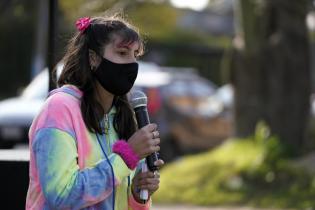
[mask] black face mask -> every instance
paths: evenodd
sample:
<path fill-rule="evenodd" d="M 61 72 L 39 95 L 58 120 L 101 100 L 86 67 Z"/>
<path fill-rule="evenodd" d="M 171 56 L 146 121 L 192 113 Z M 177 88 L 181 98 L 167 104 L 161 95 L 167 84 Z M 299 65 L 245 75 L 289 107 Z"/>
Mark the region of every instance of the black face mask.
<path fill-rule="evenodd" d="M 110 61 L 105 58 L 102 58 L 102 60 L 100 64 L 95 71 L 94 74 L 104 89 L 105 89 L 114 95 L 119 96 L 123 95 L 129 92 L 133 85 L 137 77 L 138 71 L 138 63 L 134 62 L 135 63 L 126 63 L 124 64 L 114 63 Z"/>

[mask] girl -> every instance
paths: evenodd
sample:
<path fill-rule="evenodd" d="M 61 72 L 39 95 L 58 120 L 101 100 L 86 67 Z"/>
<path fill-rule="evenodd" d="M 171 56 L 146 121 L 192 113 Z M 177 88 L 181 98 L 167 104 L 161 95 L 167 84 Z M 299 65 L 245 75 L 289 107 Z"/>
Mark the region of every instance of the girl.
<path fill-rule="evenodd" d="M 151 172 L 141 173 L 138 166 L 139 161 L 153 152 L 159 151 L 159 133 L 155 124 L 150 124 L 137 131 L 133 113 L 127 100 L 126 95 L 132 87 L 137 76 L 138 68 L 136 58 L 143 53 L 143 43 L 138 33 L 131 25 L 116 17 L 110 18 L 97 17 L 95 18 L 81 18 L 76 23 L 78 32 L 70 42 L 66 53 L 63 59 L 64 67 L 58 81 L 59 88 L 52 91 L 39 114 L 34 120 L 29 132 L 30 146 L 30 180 L 26 203 L 26 209 L 63 209 L 146 210 L 150 208 L 151 199 L 144 203 L 140 201 L 139 193 L 141 189 L 147 189 L 151 196 L 159 187 L 159 175 Z M 160 167 L 165 163 L 159 159 L 155 164 Z"/>

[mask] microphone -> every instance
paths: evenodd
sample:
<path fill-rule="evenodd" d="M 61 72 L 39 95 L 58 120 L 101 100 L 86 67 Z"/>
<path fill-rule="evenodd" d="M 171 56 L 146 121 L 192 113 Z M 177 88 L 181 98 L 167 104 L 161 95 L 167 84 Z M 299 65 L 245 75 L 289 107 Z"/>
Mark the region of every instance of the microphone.
<path fill-rule="evenodd" d="M 147 107 L 147 96 L 141 91 L 133 91 L 131 94 L 131 100 L 130 102 L 133 108 L 135 113 L 138 126 L 139 129 L 149 124 L 150 124 L 150 122 Z M 158 154 L 159 153 L 155 152 L 146 157 L 146 165 L 142 165 L 142 172 L 144 172 L 148 169 L 153 172 L 157 171 L 158 167 L 154 165 L 154 162 L 158 160 Z M 148 199 L 148 191 L 146 190 L 141 190 L 140 194 L 140 198 L 144 201 Z"/>
<path fill-rule="evenodd" d="M 145 94 L 141 91 L 135 91 L 131 93 L 131 104 L 133 108 L 135 113 L 138 126 L 139 129 L 149 124 L 150 124 L 150 122 L 147 107 L 147 98 Z M 154 162 L 158 160 L 158 153 L 155 152 L 146 157 L 146 162 L 148 166 L 148 169 L 153 172 L 158 170 L 158 167 L 154 165 Z"/>

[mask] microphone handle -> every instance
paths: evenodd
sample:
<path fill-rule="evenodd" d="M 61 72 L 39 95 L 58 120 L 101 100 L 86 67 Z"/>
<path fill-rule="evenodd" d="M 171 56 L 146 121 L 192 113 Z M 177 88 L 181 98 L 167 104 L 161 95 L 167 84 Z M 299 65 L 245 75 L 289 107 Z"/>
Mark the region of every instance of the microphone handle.
<path fill-rule="evenodd" d="M 150 122 L 148 112 L 146 106 L 141 106 L 134 109 L 136 117 L 137 122 L 138 124 L 138 128 L 140 129 L 145 126 L 149 124 L 150 124 Z M 158 156 L 159 155 L 155 152 L 146 157 L 146 162 L 148 166 L 149 170 L 153 172 L 158 170 L 158 167 L 154 165 L 154 162 L 159 159 Z"/>
<path fill-rule="evenodd" d="M 142 189 L 140 192 L 140 198 L 144 204 L 148 199 L 149 197 L 149 193 L 148 190 L 146 190 Z M 142 172 L 147 172 L 148 170 L 147 164 L 144 162 L 141 163 L 141 168 Z"/>

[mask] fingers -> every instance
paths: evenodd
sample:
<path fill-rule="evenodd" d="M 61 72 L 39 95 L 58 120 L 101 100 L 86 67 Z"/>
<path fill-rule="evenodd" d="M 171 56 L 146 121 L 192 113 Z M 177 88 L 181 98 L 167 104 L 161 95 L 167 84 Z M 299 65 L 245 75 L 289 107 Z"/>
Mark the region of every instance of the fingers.
<path fill-rule="evenodd" d="M 149 155 L 155 152 L 161 151 L 160 150 L 160 146 L 157 144 L 151 144 L 149 148 L 147 150 L 147 155 Z"/>
<path fill-rule="evenodd" d="M 158 160 L 154 162 L 154 165 L 160 167 L 164 165 L 165 164 L 163 160 L 162 159 L 158 159 Z"/>
<path fill-rule="evenodd" d="M 148 140 L 147 145 L 148 143 L 147 154 L 148 155 L 154 153 L 152 152 L 156 152 L 160 151 L 160 140 L 161 142 L 160 138 L 156 138 Z"/>
<path fill-rule="evenodd" d="M 160 179 L 159 181 L 160 175 L 157 173 L 155 174 L 151 172 L 145 172 L 143 173 L 139 173 L 138 176 L 137 187 L 140 189 L 145 189 L 149 191 L 150 193 L 151 194 L 156 191 L 159 187 Z"/>
<path fill-rule="evenodd" d="M 150 171 L 146 172 L 141 172 L 138 174 L 137 175 L 140 182 L 140 180 L 153 179 L 159 179 L 160 177 L 160 175 L 158 171 L 154 172 L 154 173 Z"/>
<path fill-rule="evenodd" d="M 137 175 L 139 178 L 139 179 L 154 178 L 155 176 L 153 172 L 149 171 L 145 172 L 141 172 Z"/>
<path fill-rule="evenodd" d="M 160 139 L 158 138 L 154 139 L 149 140 L 150 147 L 151 146 L 153 146 L 154 147 L 159 145 L 160 143 Z"/>
<path fill-rule="evenodd" d="M 140 184 L 139 189 L 144 190 L 148 190 L 150 194 L 150 195 L 154 192 L 159 188 L 159 185 L 157 184 L 149 184 L 145 185 L 141 185 Z"/>
<path fill-rule="evenodd" d="M 149 124 L 145 126 L 142 128 L 141 129 L 142 134 L 146 136 L 149 139 L 155 139 L 159 138 L 160 134 L 159 135 L 159 131 L 157 131 L 157 125 L 153 123 L 154 124 Z"/>
<path fill-rule="evenodd" d="M 150 124 L 149 124 L 143 127 L 143 129 L 147 130 L 148 132 L 152 132 L 156 130 L 157 128 L 157 124 L 153 123 L 152 123 Z"/>
<path fill-rule="evenodd" d="M 142 158 L 145 157 L 153 153 L 154 152 L 158 152 L 160 149 L 159 143 L 160 145 L 159 131 L 157 131 L 157 125 L 153 123 L 145 126 L 138 131 L 138 150 L 139 152 L 137 153 L 141 159 Z"/>
<path fill-rule="evenodd" d="M 147 187 L 149 187 L 151 185 L 158 185 L 160 182 L 161 181 L 157 178 L 148 178 L 140 180 L 138 184 L 139 186 L 139 188 L 144 189 Z"/>
<path fill-rule="evenodd" d="M 152 139 L 160 138 L 159 137 L 159 132 L 156 130 L 152 132 Z"/>

